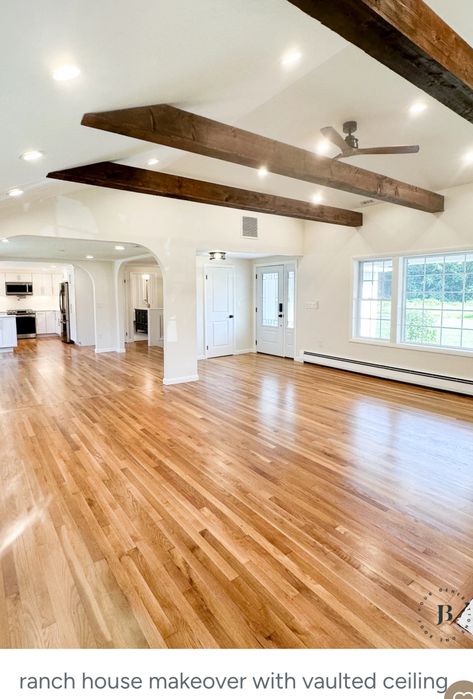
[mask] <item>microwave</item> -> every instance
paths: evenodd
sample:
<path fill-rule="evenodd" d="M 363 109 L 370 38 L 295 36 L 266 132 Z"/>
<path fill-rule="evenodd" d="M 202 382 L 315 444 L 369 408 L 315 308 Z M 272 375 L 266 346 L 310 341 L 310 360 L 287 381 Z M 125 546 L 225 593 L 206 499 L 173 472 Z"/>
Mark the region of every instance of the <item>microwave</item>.
<path fill-rule="evenodd" d="M 24 296 L 33 294 L 33 284 L 30 282 L 5 282 L 5 291 L 7 296 Z"/>

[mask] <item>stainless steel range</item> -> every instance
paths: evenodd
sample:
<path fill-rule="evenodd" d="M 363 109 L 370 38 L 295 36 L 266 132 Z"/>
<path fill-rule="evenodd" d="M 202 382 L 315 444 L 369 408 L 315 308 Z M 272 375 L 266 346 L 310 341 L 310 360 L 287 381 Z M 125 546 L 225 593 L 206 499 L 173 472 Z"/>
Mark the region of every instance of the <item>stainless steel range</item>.
<path fill-rule="evenodd" d="M 15 310 L 7 310 L 7 314 L 16 316 L 17 335 L 18 339 L 32 338 L 36 338 L 36 315 L 34 311 L 30 309 L 17 309 Z"/>

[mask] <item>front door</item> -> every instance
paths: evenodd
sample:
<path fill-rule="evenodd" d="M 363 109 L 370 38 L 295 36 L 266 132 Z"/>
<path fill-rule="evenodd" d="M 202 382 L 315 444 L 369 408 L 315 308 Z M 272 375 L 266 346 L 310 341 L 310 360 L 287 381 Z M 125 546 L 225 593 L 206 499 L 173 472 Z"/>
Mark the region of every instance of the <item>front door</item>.
<path fill-rule="evenodd" d="M 205 310 L 206 320 L 205 324 L 206 330 L 206 357 L 216 357 L 234 354 L 234 279 L 233 268 L 220 266 L 213 267 L 209 266 L 205 268 Z"/>
<path fill-rule="evenodd" d="M 273 265 L 258 268 L 257 277 L 257 351 L 278 356 L 284 356 L 284 336 L 285 332 L 284 321 L 284 265 Z"/>

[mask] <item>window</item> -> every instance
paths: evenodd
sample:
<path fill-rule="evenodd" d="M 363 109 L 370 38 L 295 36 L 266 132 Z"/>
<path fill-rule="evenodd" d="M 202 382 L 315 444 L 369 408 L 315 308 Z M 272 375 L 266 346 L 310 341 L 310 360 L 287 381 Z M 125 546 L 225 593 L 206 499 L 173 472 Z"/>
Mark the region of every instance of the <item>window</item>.
<path fill-rule="evenodd" d="M 473 253 L 451 254 L 409 257 L 404 259 L 404 286 L 402 302 L 402 327 L 401 340 L 408 344 L 469 350 L 473 350 Z"/>
<path fill-rule="evenodd" d="M 290 269 L 287 273 L 287 329 L 294 329 L 294 321 L 295 299 L 295 271 Z"/>
<path fill-rule="evenodd" d="M 263 288 L 262 293 L 263 305 L 262 312 L 262 325 L 268 327 L 277 327 L 279 322 L 278 320 L 279 300 L 279 277 L 278 272 L 263 272 L 262 283 Z"/>
<path fill-rule="evenodd" d="M 357 336 L 361 338 L 384 340 L 389 340 L 391 336 L 391 313 L 392 281 L 392 259 L 359 261 L 358 278 L 358 289 L 355 326 Z"/>

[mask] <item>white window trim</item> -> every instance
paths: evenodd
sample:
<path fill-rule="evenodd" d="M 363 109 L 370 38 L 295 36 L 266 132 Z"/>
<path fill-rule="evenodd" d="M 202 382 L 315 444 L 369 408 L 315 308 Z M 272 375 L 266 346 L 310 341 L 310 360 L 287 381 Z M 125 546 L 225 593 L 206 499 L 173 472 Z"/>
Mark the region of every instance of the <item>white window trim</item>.
<path fill-rule="evenodd" d="M 409 251 L 392 254 L 373 254 L 353 256 L 352 261 L 352 272 L 351 279 L 352 285 L 351 322 L 349 342 L 398 349 L 409 350 L 469 358 L 473 357 L 473 350 L 436 346 L 413 344 L 404 342 L 402 337 L 405 308 L 403 302 L 405 295 L 405 277 L 404 270 L 406 258 L 455 254 L 473 254 L 473 249 L 467 249 L 463 246 L 457 246 L 446 249 L 431 249 L 419 251 Z M 359 277 L 360 263 L 364 261 L 383 260 L 392 259 L 392 281 L 391 340 L 385 340 L 374 338 L 364 338 L 358 335 L 359 313 Z"/>

